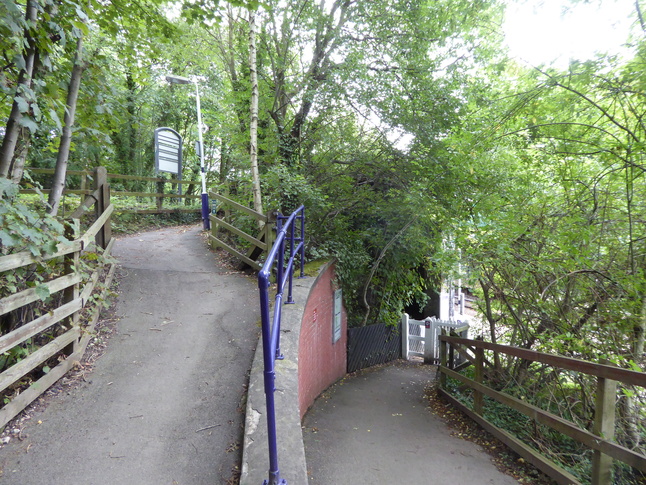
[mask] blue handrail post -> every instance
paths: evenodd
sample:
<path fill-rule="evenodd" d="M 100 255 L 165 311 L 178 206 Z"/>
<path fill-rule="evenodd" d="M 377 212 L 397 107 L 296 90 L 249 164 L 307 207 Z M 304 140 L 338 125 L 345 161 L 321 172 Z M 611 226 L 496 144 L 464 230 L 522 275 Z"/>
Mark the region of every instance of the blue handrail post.
<path fill-rule="evenodd" d="M 304 274 L 304 208 L 302 205 L 287 218 L 279 214 L 277 218 L 277 237 L 258 276 L 260 299 L 264 372 L 264 384 L 266 399 L 269 463 L 268 480 L 263 480 L 263 485 L 287 485 L 286 480 L 280 478 L 278 463 L 277 434 L 276 428 L 274 395 L 275 389 L 275 360 L 284 358 L 280 353 L 280 330 L 283 294 L 287 282 L 289 287 L 287 303 L 292 302 L 292 282 L 294 270 L 294 259 L 297 253 L 300 257 L 301 278 Z M 276 262 L 277 280 L 277 288 L 275 300 L 273 321 L 270 321 L 269 296 L 270 279 L 274 261 Z M 285 246 L 288 228 L 290 229 L 289 244 L 289 260 L 285 268 Z M 301 233 L 299 238 L 295 238 L 295 224 L 299 218 L 301 222 L 300 227 Z M 297 240 L 299 244 L 295 246 Z"/>
<path fill-rule="evenodd" d="M 259 275 L 259 282 L 261 313 L 263 348 L 264 374 L 264 384 L 266 399 L 266 404 L 268 417 L 267 424 L 270 468 L 269 466 L 269 481 L 265 480 L 262 485 L 276 485 L 287 482 L 280 480 L 280 473 L 278 468 L 277 451 L 277 444 L 275 418 L 269 420 L 269 416 L 275 416 L 275 404 L 274 400 L 275 380 L 274 360 L 270 348 L 271 344 L 270 327 L 268 320 L 269 312 L 269 306 L 268 291 L 270 284 L 269 280 L 270 274 L 262 271 Z"/>
<path fill-rule="evenodd" d="M 301 222 L 301 238 L 302 244 L 300 250 L 300 278 L 304 278 L 305 251 L 304 253 L 305 247 L 305 209 L 303 206 L 302 211 L 300 218 Z"/>
<path fill-rule="evenodd" d="M 279 212 L 277 219 L 277 238 L 273 246 L 278 246 L 277 269 L 277 284 L 280 285 L 282 281 L 283 277 L 284 251 L 284 237 L 279 239 L 278 235 L 282 234 L 283 228 L 282 220 L 285 218 Z"/>
<path fill-rule="evenodd" d="M 293 265 L 289 268 L 290 273 L 289 277 L 288 296 L 287 301 L 284 303 L 288 304 L 291 304 L 295 303 L 292 296 L 293 286 L 293 276 L 294 270 Z"/>
<path fill-rule="evenodd" d="M 290 227 L 290 260 L 293 261 L 295 249 L 295 223 L 292 223 Z M 289 277 L 288 296 L 286 304 L 293 304 L 294 302 L 292 297 L 293 287 L 293 266 L 292 264 Z"/>

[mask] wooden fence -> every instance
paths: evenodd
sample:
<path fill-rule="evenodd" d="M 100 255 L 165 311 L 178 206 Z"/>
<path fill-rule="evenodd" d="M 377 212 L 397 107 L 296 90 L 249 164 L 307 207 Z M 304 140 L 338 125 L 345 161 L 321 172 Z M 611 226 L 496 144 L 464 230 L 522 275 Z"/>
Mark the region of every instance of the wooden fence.
<path fill-rule="evenodd" d="M 118 209 L 118 212 L 145 214 L 150 213 L 199 213 L 201 207 L 185 208 L 176 207 L 172 208 L 163 208 L 164 200 L 201 200 L 201 195 L 190 195 L 164 192 L 165 184 L 192 185 L 197 185 L 198 182 L 171 178 L 149 177 L 107 173 L 107 180 L 123 180 L 128 181 L 154 183 L 156 187 L 156 192 L 134 191 L 112 191 L 112 196 L 125 197 L 150 198 L 155 200 L 156 209 Z M 94 176 L 94 171 L 82 171 L 68 170 L 66 173 L 67 177 L 79 177 L 79 184 L 74 188 L 66 188 L 63 194 L 86 196 L 91 194 L 90 183 Z M 54 173 L 54 169 L 36 168 L 27 167 L 25 171 L 33 175 L 41 174 L 50 175 Z M 36 193 L 37 189 L 30 188 L 20 189 L 20 194 Z M 49 193 L 49 188 L 37 190 L 46 194 Z"/>
<path fill-rule="evenodd" d="M 4 425 L 37 398 L 81 360 L 99 317 L 99 309 L 93 298 L 99 279 L 103 278 L 102 293 L 109 287 L 113 277 L 115 265 L 96 266 L 89 277 L 83 277 L 79 271 L 79 263 L 83 253 L 101 248 L 105 255 L 110 255 L 114 241 L 111 236 L 110 219 L 115 207 L 110 203 L 110 192 L 105 169 L 101 167 L 94 174 L 94 190 L 90 190 L 80 207 L 71 216 L 73 223 L 66 236 L 69 241 L 59 244 L 56 253 L 41 257 L 34 257 L 29 250 L 0 257 L 0 273 L 14 271 L 23 267 L 35 268 L 45 262 L 57 262 L 62 270 L 62 274 L 44 283 L 54 302 L 58 301 L 56 308 L 49 308 L 40 316 L 29 321 L 20 321 L 17 327 L 0 337 L 0 355 L 7 354 L 20 350 L 23 357 L 0 373 L 0 392 L 4 398 L 4 403 L 0 400 L 0 427 Z M 29 288 L 0 299 L 0 316 L 24 309 L 41 300 L 35 288 Z M 80 219 L 92 205 L 95 209 L 96 219 L 82 235 L 76 234 Z M 90 315 L 88 321 L 83 321 L 81 314 Z M 23 352 L 29 347 L 28 355 Z"/>
<path fill-rule="evenodd" d="M 275 236 L 275 214 L 263 215 L 223 195 L 210 192 L 209 197 L 212 201 L 217 200 L 222 208 L 221 215 L 210 214 L 211 228 L 210 240 L 212 247 L 221 247 L 247 265 L 257 270 L 262 269 L 263 257 L 271 247 Z M 108 173 L 107 177 L 110 181 L 119 180 L 134 182 L 155 183 L 157 192 L 131 191 L 111 191 L 113 196 L 122 197 L 153 198 L 156 202 L 156 209 L 115 208 L 115 212 L 122 213 L 152 214 L 167 213 L 201 213 L 201 203 L 190 208 L 172 207 L 163 208 L 164 201 L 169 200 L 201 201 L 201 195 L 192 195 L 164 192 L 164 188 L 167 184 L 178 185 L 199 185 L 197 181 L 182 180 L 174 178 L 148 177 Z M 68 170 L 67 175 L 69 181 L 71 177 L 78 178 L 78 183 L 71 187 L 66 187 L 64 194 L 78 195 L 82 196 L 90 194 L 89 184 L 93 177 L 93 172 Z M 32 175 L 52 175 L 55 169 L 35 168 L 26 167 L 25 171 Z M 47 194 L 49 189 L 22 188 L 19 193 L 24 194 L 40 192 Z"/>
<path fill-rule="evenodd" d="M 275 237 L 274 230 L 274 215 L 263 215 L 220 194 L 210 191 L 209 196 L 211 200 L 219 200 L 223 210 L 218 210 L 216 214 L 210 214 L 211 228 L 211 233 L 209 237 L 212 247 L 220 247 L 258 271 L 262 268 L 263 261 L 260 257 L 263 252 L 267 253 L 272 246 Z M 246 230 L 231 223 L 232 219 L 240 220 L 246 217 L 251 219 L 251 226 L 255 228 L 261 227 L 256 235 L 249 234 Z M 252 246 L 247 251 L 234 247 L 232 240 L 236 235 Z"/>
<path fill-rule="evenodd" d="M 638 372 L 615 367 L 508 346 L 450 336 L 442 335 L 440 339 L 441 354 L 440 377 L 440 392 L 448 401 L 470 417 L 487 431 L 560 484 L 580 484 L 576 477 L 508 432 L 496 426 L 483 417 L 486 396 L 532 419 L 535 423 L 544 425 L 582 444 L 593 453 L 591 480 L 592 485 L 611 485 L 612 481 L 612 463 L 616 460 L 642 472 L 646 472 L 646 455 L 619 445 L 614 441 L 615 425 L 615 412 L 618 382 L 631 386 L 646 387 L 646 373 Z M 495 390 L 485 384 L 485 366 L 493 367 L 485 355 L 485 350 L 491 354 L 502 354 L 521 359 L 529 363 L 537 363 L 567 372 L 574 372 L 594 377 L 597 381 L 593 428 L 591 432 L 578 426 L 574 423 L 531 404 L 526 401 Z M 455 379 L 473 391 L 473 408 L 468 407 L 449 393 L 446 386 L 447 377 Z M 459 354 L 475 367 L 475 378 L 471 379 L 453 369 L 453 352 Z"/>
<path fill-rule="evenodd" d="M 347 371 L 352 372 L 375 365 L 383 364 L 401 358 L 401 346 L 400 326 L 388 326 L 384 324 L 374 324 L 369 326 L 353 328 L 348 328 L 348 340 Z"/>

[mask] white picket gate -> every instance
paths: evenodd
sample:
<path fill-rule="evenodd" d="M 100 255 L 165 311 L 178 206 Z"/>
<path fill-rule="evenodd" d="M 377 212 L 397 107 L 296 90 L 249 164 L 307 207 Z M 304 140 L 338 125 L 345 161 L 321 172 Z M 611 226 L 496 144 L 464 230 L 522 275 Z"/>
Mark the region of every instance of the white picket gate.
<path fill-rule="evenodd" d="M 408 314 L 404 313 L 402 316 L 402 358 L 409 360 L 409 356 L 419 356 L 424 358 L 424 363 L 439 363 L 439 341 L 438 337 L 441 333 L 441 329 L 451 329 L 467 339 L 469 326 L 468 321 L 452 320 L 441 320 L 429 317 L 424 320 L 418 320 L 410 319 Z"/>

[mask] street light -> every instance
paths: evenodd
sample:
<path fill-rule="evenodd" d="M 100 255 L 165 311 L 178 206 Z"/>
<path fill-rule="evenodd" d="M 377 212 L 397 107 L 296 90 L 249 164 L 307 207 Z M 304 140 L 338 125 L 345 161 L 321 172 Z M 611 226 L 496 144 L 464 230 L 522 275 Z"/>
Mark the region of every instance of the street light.
<path fill-rule="evenodd" d="M 206 180 L 203 143 L 201 110 L 198 83 L 188 78 L 179 76 L 167 75 L 166 79 L 168 82 L 176 84 L 194 84 L 196 91 L 197 116 L 198 128 L 198 134 L 200 158 L 201 179 L 202 189 L 201 197 L 202 203 L 202 211 L 201 209 L 203 223 L 203 227 L 206 231 L 210 229 L 209 209 L 208 194 L 206 190 Z"/>

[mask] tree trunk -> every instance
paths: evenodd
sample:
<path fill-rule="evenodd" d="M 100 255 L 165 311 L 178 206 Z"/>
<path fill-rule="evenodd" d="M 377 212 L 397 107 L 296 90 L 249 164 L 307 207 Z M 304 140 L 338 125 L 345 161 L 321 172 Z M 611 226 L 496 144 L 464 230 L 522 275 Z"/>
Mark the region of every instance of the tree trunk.
<path fill-rule="evenodd" d="M 230 159 L 230 151 L 228 143 L 225 140 L 223 136 L 220 141 L 220 159 L 219 172 L 218 177 L 219 183 L 223 185 L 227 180 L 230 169 L 231 162 Z"/>
<path fill-rule="evenodd" d="M 129 67 L 126 72 L 126 86 L 127 88 L 126 95 L 127 124 L 124 128 L 126 132 L 124 139 L 127 145 L 123 148 L 124 156 L 122 163 L 122 173 L 126 173 L 134 167 L 138 167 L 137 152 L 137 127 L 139 123 L 136 118 L 136 92 L 137 86 L 132 74 L 132 70 Z M 136 168 L 134 173 L 138 174 L 143 173 L 143 168 Z"/>
<path fill-rule="evenodd" d="M 17 184 L 21 182 L 24 172 L 24 168 L 31 144 L 32 138 L 32 131 L 24 125 L 19 127 L 18 139 L 10 166 L 9 174 L 13 182 Z M 40 72 L 42 69 L 41 59 L 39 50 L 36 50 L 34 58 L 31 77 L 32 79 L 39 78 Z"/>
<path fill-rule="evenodd" d="M 27 128 L 21 125 L 19 132 L 19 139 L 16 147 L 14 151 L 14 156 L 11 164 L 10 173 L 11 179 L 14 183 L 19 184 L 22 178 L 24 171 L 24 166 L 31 142 L 31 131 Z"/>
<path fill-rule="evenodd" d="M 485 305 L 485 317 L 489 325 L 490 339 L 493 344 L 497 344 L 496 321 L 494 317 L 491 304 L 492 300 L 490 293 L 490 286 L 481 278 L 479 282 L 483 292 L 483 297 Z M 494 365 L 496 372 L 500 372 L 501 366 L 500 356 L 498 352 L 494 352 Z"/>
<path fill-rule="evenodd" d="M 282 163 L 287 166 L 292 166 L 300 163 L 300 151 L 301 141 L 307 138 L 307 129 L 306 125 L 314 104 L 315 95 L 329 76 L 334 63 L 330 60 L 339 44 L 342 30 L 349 18 L 348 12 L 353 2 L 349 0 L 334 0 L 329 6 L 322 1 L 318 7 L 314 44 L 311 54 L 311 59 L 302 79 L 299 83 L 298 96 L 293 93 L 287 94 L 285 70 L 281 67 L 275 69 L 273 82 L 274 86 L 274 105 L 269 114 L 272 118 L 276 126 L 276 131 L 280 138 L 278 150 L 279 157 Z M 288 35 L 281 39 L 277 35 L 273 43 L 281 48 L 282 52 L 289 52 L 292 37 Z M 290 127 L 286 119 L 289 105 L 295 105 L 297 97 L 301 100 Z M 288 20 L 282 18 L 281 23 Z"/>
<path fill-rule="evenodd" d="M 58 211 L 65 184 L 65 180 L 70 149 L 71 144 L 72 130 L 82 74 L 86 66 L 82 60 L 83 40 L 81 36 L 77 42 L 77 47 L 68 90 L 64 122 L 51 189 L 48 201 L 49 208 L 48 209 L 49 214 L 56 215 Z"/>
<path fill-rule="evenodd" d="M 24 172 L 24 168 L 31 144 L 33 133 L 28 127 L 20 125 L 18 132 L 18 139 L 10 166 L 9 173 L 13 182 L 17 184 L 21 182 Z M 32 79 L 39 79 L 43 70 L 40 53 L 41 52 L 37 49 L 34 56 L 32 71 L 31 75 Z M 38 96 L 34 92 L 34 97 Z"/>
<path fill-rule="evenodd" d="M 251 83 L 250 122 L 250 161 L 252 173 L 252 190 L 253 194 L 254 210 L 262 214 L 263 212 L 260 182 L 258 166 L 257 147 L 258 107 L 258 87 L 257 74 L 256 51 L 255 24 L 255 11 L 249 10 L 249 56 Z M 263 223 L 259 221 L 259 229 L 262 229 Z"/>
<path fill-rule="evenodd" d="M 35 44 L 35 40 L 31 34 L 29 29 L 25 27 L 24 36 L 27 41 L 27 46 L 23 54 L 24 66 L 19 75 L 16 92 L 10 115 L 6 124 L 5 133 L 0 150 L 0 177 L 8 177 L 11 169 L 11 164 L 14 158 L 15 151 L 20 135 L 22 114 L 18 100 L 19 98 L 24 100 L 31 89 L 33 72 L 37 50 Z M 26 20 L 28 25 L 34 25 L 37 20 L 37 4 L 35 0 L 28 0 L 26 7 Z"/>

